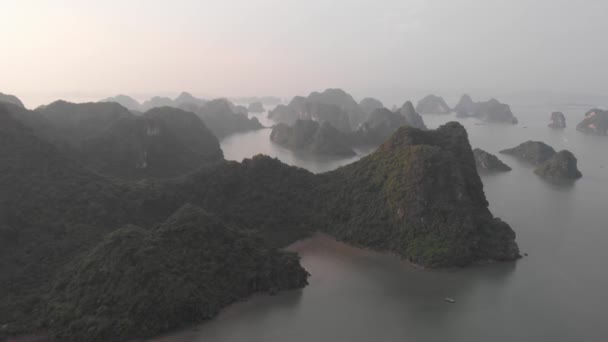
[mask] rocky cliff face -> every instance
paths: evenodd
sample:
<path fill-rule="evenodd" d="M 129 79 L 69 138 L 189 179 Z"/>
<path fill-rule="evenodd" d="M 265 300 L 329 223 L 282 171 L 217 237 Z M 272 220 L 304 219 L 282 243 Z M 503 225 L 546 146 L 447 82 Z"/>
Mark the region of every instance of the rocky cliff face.
<path fill-rule="evenodd" d="M 270 137 L 271 141 L 286 148 L 296 151 L 306 151 L 314 154 L 338 156 L 352 156 L 356 154 L 348 145 L 346 136 L 340 132 L 327 122 L 320 123 L 310 120 L 297 120 L 294 126 L 289 126 L 285 124 L 279 124 L 273 127 Z"/>
<path fill-rule="evenodd" d="M 48 314 L 45 321 L 56 338 L 65 341 L 113 341 L 154 336 L 186 325 L 200 322 L 213 317 L 225 306 L 257 292 L 271 293 L 304 287 L 307 283 L 308 273 L 299 265 L 299 256 L 264 245 L 255 233 L 228 226 L 216 217 L 192 205 L 185 205 L 156 229 L 148 230 L 133 226 L 121 228 L 108 235 L 87 253 L 69 271 L 69 275 L 57 281 L 48 299 Z"/>
<path fill-rule="evenodd" d="M 592 109 L 585 114 L 585 118 L 577 125 L 577 130 L 581 132 L 589 134 L 602 135 L 608 135 L 608 111 L 597 109 Z"/>
<path fill-rule="evenodd" d="M 428 95 L 422 99 L 418 102 L 416 107 L 416 111 L 421 114 L 448 114 L 452 111 L 450 108 L 442 97 L 434 95 Z"/>
<path fill-rule="evenodd" d="M 533 164 L 538 165 L 543 163 L 552 157 L 556 154 L 555 150 L 550 146 L 542 142 L 538 141 L 527 141 L 513 148 L 509 149 L 501 150 L 500 153 L 512 155 L 522 160 L 529 162 Z"/>
<path fill-rule="evenodd" d="M 509 166 L 505 164 L 499 159 L 496 156 L 476 147 L 473 151 L 477 168 L 481 170 L 492 171 L 499 171 L 503 172 L 513 170 Z"/>
<path fill-rule="evenodd" d="M 574 180 L 582 177 L 582 173 L 577 169 L 577 160 L 573 154 L 569 151 L 563 150 L 554 155 L 535 169 L 534 172 L 538 175 L 551 180 Z"/>
<path fill-rule="evenodd" d="M 475 110 L 475 103 L 472 99 L 470 95 L 466 94 L 462 95 L 458 103 L 454 108 L 454 110 L 460 118 L 461 117 L 466 117 L 471 115 Z"/>
<path fill-rule="evenodd" d="M 420 129 L 425 130 L 427 129 L 422 118 L 416 111 L 411 101 L 406 101 L 399 111 L 401 115 L 405 117 L 407 124 L 412 127 Z"/>
<path fill-rule="evenodd" d="M 566 120 L 565 115 L 561 112 L 553 112 L 551 115 L 550 119 L 551 121 L 548 127 L 555 129 L 562 129 L 566 128 Z"/>
<path fill-rule="evenodd" d="M 374 249 L 391 251 L 426 267 L 439 267 L 464 265 L 483 260 L 513 260 L 519 257 L 515 234 L 509 226 L 489 212 L 481 181 L 477 173 L 474 158 L 465 129 L 459 123 L 449 123 L 433 131 L 423 131 L 406 126 L 401 128 L 373 154 L 355 163 L 321 176 L 325 182 L 318 194 L 336 193 L 325 205 L 326 211 L 333 221 L 327 228 L 328 232 L 342 240 Z"/>

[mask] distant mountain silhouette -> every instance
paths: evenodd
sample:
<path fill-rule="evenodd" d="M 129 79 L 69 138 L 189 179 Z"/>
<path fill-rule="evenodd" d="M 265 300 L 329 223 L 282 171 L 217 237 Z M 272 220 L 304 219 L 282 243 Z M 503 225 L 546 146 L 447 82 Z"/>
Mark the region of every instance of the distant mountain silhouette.
<path fill-rule="evenodd" d="M 13 95 L 11 95 L 0 93 L 0 102 L 10 103 L 18 106 L 24 108 L 24 106 L 20 99 Z"/>
<path fill-rule="evenodd" d="M 130 110 L 135 111 L 141 111 L 142 109 L 142 105 L 136 100 L 129 96 L 120 94 L 116 96 L 107 98 L 99 101 L 100 102 L 113 102 L 117 103 Z"/>
<path fill-rule="evenodd" d="M 322 92 L 313 92 L 307 97 L 295 96 L 287 106 L 281 104 L 273 110 L 269 112 L 268 117 L 278 122 L 282 122 L 291 125 L 293 125 L 297 119 L 313 119 L 319 121 L 329 121 L 335 127 L 344 132 L 354 130 L 363 122 L 367 119 L 367 115 L 352 96 L 340 89 L 328 89 Z"/>

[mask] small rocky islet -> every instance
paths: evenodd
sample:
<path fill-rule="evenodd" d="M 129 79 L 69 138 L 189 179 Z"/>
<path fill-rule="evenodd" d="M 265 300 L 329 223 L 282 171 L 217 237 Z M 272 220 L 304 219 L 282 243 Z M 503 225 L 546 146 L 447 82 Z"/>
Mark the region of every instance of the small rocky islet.
<path fill-rule="evenodd" d="M 486 122 L 493 123 L 500 123 L 517 124 L 518 120 L 513 114 L 509 105 L 503 103 L 493 98 L 487 101 L 479 102 L 474 102 L 469 94 L 464 94 L 460 99 L 458 103 L 453 110 L 456 112 L 458 117 L 474 117 Z"/>
<path fill-rule="evenodd" d="M 550 122 L 548 126 L 549 127 L 553 129 L 565 129 L 566 127 L 566 120 L 565 115 L 561 112 L 557 111 L 552 113 L 550 117 Z"/>
<path fill-rule="evenodd" d="M 551 146 L 539 141 L 527 141 L 513 148 L 502 150 L 500 153 L 511 155 L 536 166 L 534 173 L 546 179 L 555 181 L 566 180 L 575 180 L 582 177 L 582 173 L 577 169 L 577 160 L 573 154 L 567 150 L 563 150 L 557 153 Z"/>
<path fill-rule="evenodd" d="M 576 127 L 577 131 L 588 134 L 599 135 L 604 136 L 608 135 L 608 111 L 599 109 L 592 109 L 585 113 L 584 118 Z"/>

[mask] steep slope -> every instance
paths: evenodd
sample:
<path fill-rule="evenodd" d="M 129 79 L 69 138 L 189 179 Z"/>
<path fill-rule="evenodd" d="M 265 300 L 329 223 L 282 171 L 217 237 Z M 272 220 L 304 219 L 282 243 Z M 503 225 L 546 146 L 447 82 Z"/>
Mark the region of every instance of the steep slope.
<path fill-rule="evenodd" d="M 490 213 L 465 129 L 460 124 L 451 122 L 434 131 L 423 131 L 406 126 L 401 128 L 373 154 L 355 163 L 321 176 L 324 182 L 318 194 L 320 198 L 335 194 L 324 207 L 327 213 L 333 220 L 327 228 L 329 233 L 345 241 L 380 250 L 392 251 L 416 263 L 429 267 L 459 266 L 486 260 L 513 260 L 519 257 L 515 234 L 508 225 Z"/>
<path fill-rule="evenodd" d="M 406 101 L 403 105 L 399 111 L 400 114 L 405 117 L 406 121 L 409 126 L 423 130 L 426 130 L 427 128 L 422 118 L 419 114 L 415 109 L 411 101 Z"/>
<path fill-rule="evenodd" d="M 493 171 L 497 171 L 504 172 L 513 170 L 509 166 L 505 164 L 499 159 L 494 155 L 476 147 L 473 151 L 477 168 L 480 170 Z"/>

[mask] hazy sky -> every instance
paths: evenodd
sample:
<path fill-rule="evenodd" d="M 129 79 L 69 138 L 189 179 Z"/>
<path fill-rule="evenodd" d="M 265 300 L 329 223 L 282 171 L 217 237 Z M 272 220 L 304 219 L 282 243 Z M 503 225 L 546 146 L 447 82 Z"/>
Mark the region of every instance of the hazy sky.
<path fill-rule="evenodd" d="M 608 24 L 608 0 L 334 0 L 174 0 L 170 1 L 140 0 L 0 0 L 0 92 L 17 94 L 31 107 L 51 97 L 98 97 L 120 93 L 132 94 L 139 98 L 155 93 L 174 93 L 185 90 L 201 96 L 275 95 L 287 97 L 329 87 L 341 87 L 359 97 L 365 95 L 392 98 L 416 91 L 458 94 L 462 92 L 560 91 L 608 94 L 607 42 Z"/>

